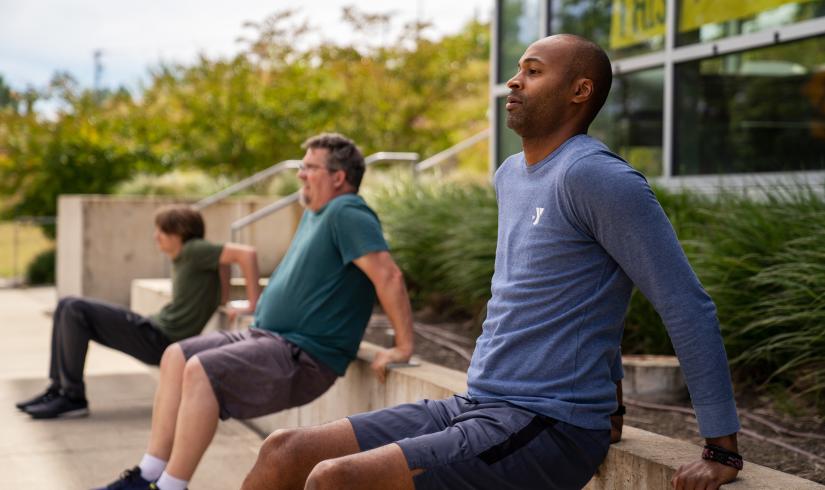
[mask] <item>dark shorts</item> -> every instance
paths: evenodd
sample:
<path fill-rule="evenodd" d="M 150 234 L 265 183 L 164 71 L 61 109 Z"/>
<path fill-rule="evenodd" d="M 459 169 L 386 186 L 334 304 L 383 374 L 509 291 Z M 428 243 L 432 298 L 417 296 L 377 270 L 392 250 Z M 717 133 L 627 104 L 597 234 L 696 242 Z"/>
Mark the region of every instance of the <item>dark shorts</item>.
<path fill-rule="evenodd" d="M 179 344 L 187 360 L 197 355 L 210 381 L 220 407 L 220 418 L 224 420 L 228 418 L 245 419 L 269 414 L 308 403 L 323 394 L 337 379 L 337 374 L 325 365 L 317 361 L 294 344 L 273 333 L 258 329 L 243 331 L 220 331 L 183 340 Z"/>
<path fill-rule="evenodd" d="M 416 489 L 579 489 L 586 485 L 608 452 L 610 430 L 589 430 L 576 427 L 504 402 L 480 403 L 465 396 L 457 395 L 449 399 L 435 401 L 427 400 L 349 417 L 361 450 L 364 451 L 395 442 L 401 447 L 410 468 L 425 470 L 413 478 Z"/>

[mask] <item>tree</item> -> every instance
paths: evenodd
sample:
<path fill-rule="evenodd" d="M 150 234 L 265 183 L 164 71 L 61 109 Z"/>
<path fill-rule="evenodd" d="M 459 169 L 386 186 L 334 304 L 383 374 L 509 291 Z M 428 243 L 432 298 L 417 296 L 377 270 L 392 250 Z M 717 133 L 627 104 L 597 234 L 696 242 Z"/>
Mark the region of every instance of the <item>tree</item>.
<path fill-rule="evenodd" d="M 379 45 L 341 44 L 313 41 L 314 28 L 293 11 L 283 11 L 256 23 L 247 23 L 240 53 L 232 57 L 212 59 L 204 56 L 190 64 L 162 64 L 151 70 L 148 81 L 134 98 L 127 90 L 95 92 L 81 88 L 69 74 L 58 72 L 45 90 L 27 90 L 19 100 L 26 110 L 0 112 L 0 192 L 9 195 L 7 212 L 46 215 L 55 213 L 57 196 L 62 193 L 105 193 L 139 173 L 161 173 L 175 169 L 197 168 L 215 176 L 241 177 L 280 161 L 301 157 L 300 142 L 321 131 L 339 131 L 355 139 L 367 154 L 380 150 L 415 151 L 428 156 L 486 127 L 489 34 L 487 25 L 472 20 L 461 32 L 434 41 L 423 36 L 428 26 L 411 23 L 400 35 Z M 366 14 L 350 8 L 344 11 L 344 21 L 366 37 L 388 30 L 389 14 Z M 33 110 L 38 101 L 47 100 L 58 109 L 54 117 L 45 118 Z"/>

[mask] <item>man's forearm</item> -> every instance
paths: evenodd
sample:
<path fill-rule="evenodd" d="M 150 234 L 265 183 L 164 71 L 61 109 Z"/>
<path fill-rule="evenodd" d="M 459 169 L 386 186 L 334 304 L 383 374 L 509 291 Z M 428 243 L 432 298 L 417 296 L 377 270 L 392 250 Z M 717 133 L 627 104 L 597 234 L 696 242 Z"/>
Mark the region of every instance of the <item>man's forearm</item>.
<path fill-rule="evenodd" d="M 409 299 L 401 273 L 392 275 L 382 287 L 376 288 L 379 301 L 384 311 L 388 317 L 395 333 L 395 347 L 403 357 L 408 358 L 412 355 L 414 342 L 413 338 L 413 322 Z"/>
<path fill-rule="evenodd" d="M 220 304 L 226 304 L 229 298 L 231 283 L 230 285 L 231 272 L 230 265 L 220 264 L 218 268 L 219 276 L 221 287 L 221 295 Z"/>
<path fill-rule="evenodd" d="M 256 307 L 258 298 L 260 294 L 259 273 L 257 262 L 257 257 L 255 252 L 250 252 L 252 253 L 245 254 L 243 258 L 239 263 L 239 267 L 240 267 L 245 280 L 245 287 L 250 309 L 252 310 Z"/>
<path fill-rule="evenodd" d="M 715 445 L 721 447 L 726 450 L 738 453 L 738 448 L 737 433 L 729 435 L 720 437 L 710 438 L 706 438 L 706 444 L 711 445 Z"/>

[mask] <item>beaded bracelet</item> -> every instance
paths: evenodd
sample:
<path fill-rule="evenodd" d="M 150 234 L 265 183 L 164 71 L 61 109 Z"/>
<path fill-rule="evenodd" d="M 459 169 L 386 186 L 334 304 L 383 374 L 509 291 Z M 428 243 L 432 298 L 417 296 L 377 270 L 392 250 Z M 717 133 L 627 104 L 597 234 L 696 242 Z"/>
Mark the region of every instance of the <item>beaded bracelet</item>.
<path fill-rule="evenodd" d="M 704 448 L 701 459 L 714 461 L 741 471 L 743 467 L 743 459 L 737 452 L 730 451 L 718 446 L 709 444 L 704 446 Z"/>

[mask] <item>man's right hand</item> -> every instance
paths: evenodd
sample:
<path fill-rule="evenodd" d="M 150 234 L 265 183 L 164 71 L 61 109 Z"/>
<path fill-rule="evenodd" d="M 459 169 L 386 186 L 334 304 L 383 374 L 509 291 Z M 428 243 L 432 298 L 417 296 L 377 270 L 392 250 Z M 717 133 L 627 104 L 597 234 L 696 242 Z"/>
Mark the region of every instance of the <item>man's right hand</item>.
<path fill-rule="evenodd" d="M 380 382 L 383 383 L 386 381 L 387 365 L 391 363 L 404 363 L 409 361 L 411 354 L 406 353 L 397 348 L 392 348 L 390 349 L 385 349 L 377 353 L 371 364 L 371 369 Z"/>
<path fill-rule="evenodd" d="M 710 461 L 702 459 L 682 466 L 675 473 L 671 481 L 672 487 L 676 490 L 684 490 L 701 489 L 716 490 L 722 485 L 730 482 L 734 480 L 738 474 L 738 470 L 714 461 Z"/>
<path fill-rule="evenodd" d="M 689 490 L 698 489 L 717 490 L 721 485 L 731 482 L 737 477 L 739 470 L 730 466 L 724 465 L 715 461 L 702 459 L 681 466 L 675 473 L 671 481 L 672 487 L 676 490 Z M 726 436 L 705 439 L 707 444 L 718 446 L 731 452 L 738 453 L 737 433 Z"/>

